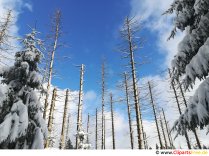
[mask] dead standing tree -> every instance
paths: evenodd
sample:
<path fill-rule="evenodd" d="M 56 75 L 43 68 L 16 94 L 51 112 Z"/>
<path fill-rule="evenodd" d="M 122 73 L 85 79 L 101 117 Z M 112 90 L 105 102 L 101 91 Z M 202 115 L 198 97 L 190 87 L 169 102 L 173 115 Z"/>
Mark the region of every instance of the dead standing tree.
<path fill-rule="evenodd" d="M 129 90 L 128 83 L 127 74 L 125 71 L 124 76 L 125 91 L 126 97 L 127 111 L 128 113 L 129 127 L 130 140 L 131 148 L 132 150 L 134 147 L 134 141 L 133 134 L 132 123 L 131 114 L 131 110 L 129 96 Z"/>
<path fill-rule="evenodd" d="M 66 91 L 65 102 L 63 115 L 62 130 L 61 131 L 60 144 L 59 148 L 62 149 L 64 148 L 65 144 L 65 133 L 66 125 L 67 113 L 68 107 L 67 109 L 68 102 L 69 90 L 67 89 Z"/>
<path fill-rule="evenodd" d="M 184 91 L 183 91 L 181 83 L 180 84 L 179 80 L 177 80 L 178 86 L 180 90 L 181 95 L 183 99 L 183 104 L 184 102 L 185 107 L 187 107 L 187 103 L 184 93 Z M 195 129 L 191 130 L 193 131 L 197 144 L 198 148 L 201 149 L 202 148 L 201 145 L 199 138 Z"/>
<path fill-rule="evenodd" d="M 152 92 L 152 88 L 150 82 L 148 82 L 149 91 L 151 104 L 152 106 L 154 116 L 157 130 L 159 142 L 160 143 L 160 147 L 162 150 L 163 146 L 162 141 L 159 129 L 158 120 L 157 121 L 156 107 L 154 101 Z"/>
<path fill-rule="evenodd" d="M 47 127 L 48 129 L 48 137 L 46 141 L 45 148 L 51 147 L 50 146 L 50 142 L 52 139 L 51 135 L 52 131 L 53 121 L 55 106 L 55 103 L 57 94 L 57 90 L 58 89 L 54 88 L 52 96 L 51 104 L 50 109 L 48 123 Z"/>
<path fill-rule="evenodd" d="M 102 76 L 101 74 L 102 78 L 101 76 L 102 80 L 102 129 L 101 133 L 102 131 L 102 136 L 101 141 L 102 141 L 101 145 L 101 149 L 104 149 L 105 144 L 104 141 L 104 114 L 105 100 L 105 88 L 106 90 L 105 85 L 105 74 L 106 76 L 105 69 L 105 64 L 103 61 L 102 66 L 102 70 L 101 68 L 102 71 L 101 72 Z"/>
<path fill-rule="evenodd" d="M 89 132 L 90 120 L 90 116 L 88 112 L 87 123 L 87 143 L 89 143 Z"/>
<path fill-rule="evenodd" d="M 170 148 L 174 148 L 173 142 L 170 132 L 167 120 L 166 119 L 165 113 L 163 107 L 162 109 L 163 117 L 166 127 L 166 131 L 168 136 L 170 147 Z"/>
<path fill-rule="evenodd" d="M 181 109 L 180 104 L 177 93 L 175 86 L 174 81 L 171 80 L 171 83 L 170 83 L 174 94 L 178 109 L 180 116 L 182 113 Z M 187 131 L 185 131 L 185 136 L 188 148 L 191 149 L 191 146 Z M 171 78 L 171 72 L 169 68 L 168 70 L 169 74 L 170 78 Z"/>
<path fill-rule="evenodd" d="M 84 74 L 84 66 L 82 63 L 80 71 L 80 82 L 79 97 L 78 107 L 77 122 L 77 132 L 81 131 L 82 129 L 82 116 L 83 100 L 83 90 Z M 77 135 L 76 137 L 76 149 L 78 149 L 79 141 L 79 139 Z"/>
<path fill-rule="evenodd" d="M 115 148 L 115 131 L 114 122 L 114 118 L 113 105 L 113 96 L 111 92 L 110 94 L 110 103 L 111 111 L 111 115 L 112 129 L 112 144 L 114 150 Z"/>
<path fill-rule="evenodd" d="M 0 60 L 0 63 L 4 64 L 2 65 L 7 65 L 5 60 L 12 60 L 13 55 L 12 57 L 11 55 L 8 51 L 11 47 L 10 43 L 9 42 L 11 38 L 11 36 L 9 34 L 9 30 L 12 24 L 12 11 L 10 10 L 8 10 L 6 16 L 7 17 L 2 17 L 3 20 L 0 23 L 0 58 L 3 60 Z"/>
<path fill-rule="evenodd" d="M 51 56 L 49 65 L 48 80 L 47 85 L 46 96 L 44 104 L 44 110 L 43 117 L 46 121 L 46 117 L 48 106 L 48 101 L 49 95 L 51 84 L 53 68 L 55 53 L 59 45 L 58 42 L 59 39 L 61 34 L 61 11 L 59 10 L 58 9 L 55 13 L 55 14 L 52 20 L 52 37 L 51 35 L 53 42 L 52 40 L 52 44 L 50 48 L 52 48 L 51 52 Z"/>
<path fill-rule="evenodd" d="M 0 29 L 0 47 L 1 51 L 2 49 L 1 45 L 6 43 L 9 37 L 8 32 L 11 25 L 12 19 L 12 11 L 10 10 L 8 10 L 6 17 L 5 17 L 3 22 L 1 22 Z"/>
<path fill-rule="evenodd" d="M 123 27 L 120 32 L 121 33 L 121 37 L 124 39 L 125 43 L 125 47 L 123 47 L 119 50 L 123 53 L 124 57 L 123 55 L 124 58 L 129 58 L 130 60 L 129 65 L 130 65 L 132 81 L 133 91 L 134 102 L 136 115 L 137 131 L 138 150 L 143 148 L 143 137 L 141 121 L 140 116 L 140 107 L 138 89 L 137 84 L 137 80 L 135 64 L 136 64 L 135 60 L 135 56 L 134 56 L 137 49 L 137 43 L 140 44 L 142 44 L 141 40 L 137 41 L 135 36 L 136 34 L 139 30 L 139 25 L 134 19 L 134 18 L 131 19 L 127 17 L 124 22 Z"/>
<path fill-rule="evenodd" d="M 162 119 L 160 114 L 160 123 L 163 136 L 165 145 L 165 149 L 168 149 L 167 139 L 166 138 L 165 131 L 162 120 Z"/>
<path fill-rule="evenodd" d="M 96 107 L 96 118 L 95 131 L 95 149 L 99 148 L 98 147 L 98 112 Z"/>

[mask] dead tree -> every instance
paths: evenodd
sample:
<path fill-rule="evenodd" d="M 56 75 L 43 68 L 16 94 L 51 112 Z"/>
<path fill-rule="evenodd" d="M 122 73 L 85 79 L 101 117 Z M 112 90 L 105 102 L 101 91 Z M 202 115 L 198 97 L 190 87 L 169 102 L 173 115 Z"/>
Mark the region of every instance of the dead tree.
<path fill-rule="evenodd" d="M 138 149 L 142 149 L 143 147 L 143 137 L 141 121 L 140 116 L 140 105 L 138 96 L 137 81 L 136 71 L 135 64 L 136 64 L 135 60 L 135 56 L 134 56 L 137 49 L 137 42 L 135 39 L 137 38 L 133 35 L 136 34 L 139 30 L 139 26 L 133 18 L 131 19 L 127 17 L 125 20 L 123 27 L 121 31 L 121 35 L 124 40 L 126 44 L 126 46 L 120 49 L 124 56 L 122 57 L 130 59 L 129 60 L 129 63 L 131 71 L 132 82 L 133 92 L 134 101 L 136 117 L 137 129 L 137 133 Z"/>
<path fill-rule="evenodd" d="M 50 146 L 50 142 L 52 138 L 51 137 L 52 128 L 53 124 L 53 118 L 54 114 L 55 104 L 57 94 L 57 90 L 58 89 L 54 88 L 52 96 L 51 105 L 49 115 L 48 126 L 47 124 L 48 130 L 48 137 L 46 141 L 45 148 L 48 148 Z"/>
<path fill-rule="evenodd" d="M 104 128 L 103 126 L 104 130 L 104 142 L 103 140 L 104 145 L 105 146 L 103 146 L 105 150 L 106 148 L 106 124 L 105 113 L 104 115 L 104 119 L 103 124 L 104 122 Z"/>
<path fill-rule="evenodd" d="M 65 135 L 66 123 L 67 111 L 68 107 L 67 109 L 68 101 L 69 91 L 67 88 L 66 93 L 66 95 L 64 109 L 63 117 L 62 128 L 61 134 L 60 145 L 60 149 L 63 149 L 65 145 Z"/>
<path fill-rule="evenodd" d="M 47 87 L 46 96 L 44 104 L 44 110 L 43 117 L 46 121 L 46 115 L 48 107 L 48 101 L 49 95 L 51 84 L 53 68 L 55 53 L 57 49 L 58 45 L 58 41 L 61 33 L 61 11 L 59 10 L 57 10 L 53 19 L 52 23 L 53 39 L 51 55 L 50 63 L 49 68 L 48 78 Z"/>
<path fill-rule="evenodd" d="M 102 137 L 101 142 L 102 140 L 101 149 L 104 149 L 104 145 L 105 147 L 104 142 L 104 114 L 105 100 L 105 64 L 103 61 L 102 68 Z"/>
<path fill-rule="evenodd" d="M 159 141 L 161 150 L 163 147 L 162 141 L 159 129 L 159 125 L 158 124 L 156 110 L 154 101 L 152 92 L 152 88 L 150 82 L 148 82 L 149 91 L 151 103 L 154 115 L 156 125 L 158 136 Z"/>
<path fill-rule="evenodd" d="M 181 83 L 180 84 L 179 80 L 177 80 L 178 85 L 180 89 L 181 95 L 183 99 L 183 101 L 185 105 L 186 108 L 187 106 L 187 102 L 183 91 Z M 194 129 L 192 130 L 195 136 L 196 141 L 199 149 L 203 148 L 201 146 L 201 144 L 197 134 L 196 129 Z"/>
<path fill-rule="evenodd" d="M 114 150 L 115 148 L 115 135 L 114 122 L 114 118 L 113 105 L 113 96 L 111 92 L 110 95 L 110 100 L 111 114 L 112 128 L 112 144 Z"/>
<path fill-rule="evenodd" d="M 149 149 L 147 139 L 145 131 L 143 134 L 144 139 L 145 137 L 144 143 L 145 149 Z"/>
<path fill-rule="evenodd" d="M 175 86 L 174 81 L 171 80 L 171 86 L 174 93 L 175 98 L 177 105 L 180 116 L 182 113 L 179 101 L 177 93 Z M 185 136 L 188 148 L 191 149 L 191 145 L 189 139 L 187 131 L 185 131 Z M 169 74 L 169 75 L 171 79 L 171 72 L 169 68 L 168 70 Z"/>
<path fill-rule="evenodd" d="M 142 118 L 142 111 L 138 112 L 140 113 L 140 119 L 141 131 L 143 143 L 142 141 L 143 145 L 143 146 L 146 150 L 145 146 L 146 142 L 146 139 L 144 135 L 144 130 Z M 137 87 L 138 93 L 138 101 L 140 102 L 139 90 L 139 86 Z M 138 109 L 141 110 L 141 108 Z"/>
<path fill-rule="evenodd" d="M 165 149 L 168 149 L 167 139 L 166 138 L 165 131 L 161 117 L 161 114 L 160 117 L 160 123 L 163 136 L 165 144 Z"/>
<path fill-rule="evenodd" d="M 12 11 L 10 10 L 8 10 L 7 15 L 3 23 L 3 24 L 0 25 L 0 46 L 3 46 L 1 45 L 6 43 L 4 42 L 7 42 L 9 35 L 8 34 L 9 28 L 11 24 L 12 20 Z"/>
<path fill-rule="evenodd" d="M 95 131 L 95 149 L 97 149 L 98 145 L 98 116 L 97 107 L 96 109 L 96 118 Z"/>
<path fill-rule="evenodd" d="M 11 46 L 9 44 L 9 40 L 11 37 L 9 35 L 9 29 L 12 23 L 12 11 L 10 10 L 9 9 L 5 18 L 2 19 L 5 20 L 1 22 L 0 29 L 0 58 L 3 60 L 0 60 L 0 63 L 4 64 L 2 65 L 7 65 L 5 61 L 6 60 L 12 60 L 12 55 L 11 57 L 8 51 Z"/>
<path fill-rule="evenodd" d="M 131 113 L 130 102 L 129 97 L 128 82 L 127 78 L 127 74 L 125 71 L 124 75 L 125 89 L 126 96 L 127 110 L 128 114 L 129 126 L 130 139 L 131 149 L 135 148 L 134 147 L 134 140 L 133 135 L 132 124 Z"/>
<path fill-rule="evenodd" d="M 68 115 L 67 125 L 66 136 L 65 138 L 66 142 L 66 144 L 69 138 L 69 134 L 70 120 L 70 112 Z"/>
<path fill-rule="evenodd" d="M 90 116 L 88 112 L 87 123 L 87 143 L 89 143 L 89 129 L 90 117 Z"/>
<path fill-rule="evenodd" d="M 166 127 L 167 137 L 168 135 L 169 143 L 171 148 L 175 148 L 174 147 L 171 135 L 170 136 L 170 131 L 168 127 L 168 123 L 165 116 L 164 110 L 162 107 L 163 116 Z"/>
<path fill-rule="evenodd" d="M 79 97 L 78 108 L 77 123 L 77 132 L 81 131 L 82 129 L 82 116 L 83 100 L 83 88 L 84 72 L 84 66 L 82 63 L 80 71 L 80 82 Z M 77 135 L 76 137 L 76 149 L 78 149 L 79 141 L 79 139 Z"/>

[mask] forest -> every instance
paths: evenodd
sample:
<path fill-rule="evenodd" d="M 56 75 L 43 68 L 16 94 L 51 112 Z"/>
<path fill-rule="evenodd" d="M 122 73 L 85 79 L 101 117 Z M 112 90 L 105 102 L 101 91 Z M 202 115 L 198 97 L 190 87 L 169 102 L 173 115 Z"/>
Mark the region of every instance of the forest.
<path fill-rule="evenodd" d="M 122 17 L 115 33 L 117 44 L 111 44 L 110 47 L 113 51 L 102 53 L 99 58 L 97 52 L 90 48 L 90 52 L 80 52 L 79 57 L 71 57 L 66 53 L 71 53 L 71 47 L 75 46 L 82 47 L 82 44 L 73 44 L 64 42 L 66 38 L 72 38 L 74 34 L 66 33 L 65 25 L 74 25 L 78 27 L 73 20 L 67 19 L 66 11 L 58 7 L 50 11 L 47 21 L 48 26 L 39 26 L 40 22 L 36 22 L 37 18 L 31 20 L 36 24 L 32 25 L 22 22 L 20 27 L 24 28 L 24 33 L 14 33 L 14 27 L 18 22 L 18 14 L 14 4 L 19 2 L 11 2 L 12 8 L 8 7 L 9 3 L 0 0 L 0 149 L 66 149 L 75 150 L 79 149 L 92 150 L 119 149 L 167 150 L 180 149 L 209 149 L 208 138 L 209 126 L 209 80 L 208 76 L 209 70 L 209 0 L 169 0 L 169 4 L 159 12 L 159 18 L 156 22 L 161 22 L 161 26 L 150 22 L 152 17 L 148 20 L 149 26 L 146 25 L 147 21 L 143 19 L 141 14 L 137 15 L 129 13 Z M 154 45 L 155 41 L 164 43 L 157 46 L 161 51 L 166 44 L 175 55 L 167 54 L 170 59 L 162 61 L 168 64 L 162 68 L 156 68 L 162 58 L 163 52 L 158 55 L 153 55 Z M 157 39 L 150 40 L 145 37 L 153 34 L 162 37 Z M 141 4 L 142 0 L 132 0 L 133 4 Z M 143 76 L 151 70 L 158 75 L 150 74 Z M 156 27 L 151 33 L 147 31 L 150 27 Z M 90 44 L 94 45 L 99 44 L 100 38 L 96 38 L 97 42 Z M 28 10 L 32 10 L 29 4 L 24 3 Z M 101 38 L 106 36 L 103 28 L 104 34 L 99 34 Z M 171 21 L 161 21 L 165 17 Z M 104 46 L 110 45 L 102 40 Z M 100 21 L 95 21 L 95 28 Z M 96 33 L 89 35 L 93 38 Z M 92 61 L 94 65 L 86 63 Z M 150 0 L 145 0 L 145 5 Z M 84 39 L 76 39 L 80 42 Z M 69 28 L 69 32 L 74 31 Z M 98 47 L 103 51 L 103 47 Z M 166 22 L 169 28 L 165 26 Z M 76 33 L 82 34 L 82 31 Z"/>

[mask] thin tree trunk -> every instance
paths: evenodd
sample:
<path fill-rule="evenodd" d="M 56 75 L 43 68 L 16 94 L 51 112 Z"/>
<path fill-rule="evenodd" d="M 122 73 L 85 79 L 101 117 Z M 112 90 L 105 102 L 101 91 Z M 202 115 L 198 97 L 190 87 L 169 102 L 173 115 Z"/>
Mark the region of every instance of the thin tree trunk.
<path fill-rule="evenodd" d="M 77 124 L 77 132 L 79 132 L 81 130 L 82 126 L 82 115 L 83 99 L 83 84 L 84 70 L 84 66 L 82 63 L 80 71 L 80 82 L 79 97 L 78 109 Z M 77 135 L 76 137 L 76 149 L 78 149 L 79 141 L 79 139 Z"/>
<path fill-rule="evenodd" d="M 66 140 L 65 138 L 66 142 L 67 142 L 69 138 L 69 133 L 70 119 L 70 114 L 68 114 L 67 127 L 66 134 L 66 138 L 65 136 Z"/>
<path fill-rule="evenodd" d="M 165 149 L 168 149 L 168 146 L 165 134 L 163 123 L 160 115 L 160 122 L 162 131 L 165 144 Z"/>
<path fill-rule="evenodd" d="M 97 107 L 96 109 L 96 119 L 95 132 L 95 147 L 97 150 L 98 144 L 98 120 Z"/>
<path fill-rule="evenodd" d="M 148 83 L 149 89 L 151 101 L 152 106 L 155 119 L 156 126 L 158 135 L 158 136 L 159 141 L 160 145 L 161 150 L 163 147 L 160 133 L 158 124 L 157 119 L 156 110 L 153 98 L 151 86 L 149 81 Z"/>
<path fill-rule="evenodd" d="M 55 36 L 53 46 L 53 51 L 52 49 L 50 64 L 49 69 L 49 73 L 47 85 L 47 90 L 44 106 L 44 110 L 43 117 L 46 121 L 46 117 L 48 106 L 48 101 L 50 89 L 52 77 L 53 66 L 54 62 L 54 58 L 57 47 L 59 35 L 60 33 L 60 26 L 61 14 L 60 10 L 57 10 L 55 17 L 55 23 L 56 21 L 55 26 L 56 24 L 55 32 Z"/>
<path fill-rule="evenodd" d="M 182 86 L 179 81 L 180 80 L 177 80 L 180 90 L 184 103 L 187 108 L 187 102 L 183 91 Z M 196 129 L 194 129 L 192 130 L 195 136 L 196 141 L 199 149 L 203 148 L 201 146 L 201 144 L 197 134 Z"/>
<path fill-rule="evenodd" d="M 104 149 L 106 149 L 106 125 L 105 114 L 104 117 Z"/>
<path fill-rule="evenodd" d="M 170 147 L 172 147 L 173 149 L 174 146 L 172 142 L 172 139 L 168 128 L 168 124 L 165 116 L 164 110 L 162 107 L 163 116 L 166 127 L 166 131 L 168 136 Z"/>
<path fill-rule="evenodd" d="M 134 96 L 134 100 L 136 115 L 137 131 L 138 144 L 138 148 L 141 149 L 143 148 L 142 142 L 143 134 L 142 135 L 141 130 L 140 113 L 140 105 L 138 99 L 138 95 L 136 77 L 136 71 L 135 67 L 134 54 L 132 42 L 132 36 L 131 32 L 130 23 L 129 19 L 127 17 L 126 22 L 128 38 L 129 49 L 130 57 L 131 71 L 132 75 L 133 89 Z"/>
<path fill-rule="evenodd" d="M 90 116 L 88 112 L 87 125 L 87 142 L 89 145 L 89 129 L 90 117 Z"/>
<path fill-rule="evenodd" d="M 104 103 L 105 89 L 105 65 L 103 62 L 102 67 L 102 138 L 101 142 L 102 140 L 101 149 L 104 149 L 104 107 L 105 103 Z"/>
<path fill-rule="evenodd" d="M 8 10 L 7 16 L 3 25 L 1 25 L 0 36 L 0 45 L 2 45 L 4 43 L 5 37 L 7 33 L 7 31 L 9 28 L 9 26 L 11 22 L 12 11 L 10 10 Z"/>
<path fill-rule="evenodd" d="M 113 96 L 111 92 L 110 96 L 110 100 L 111 110 L 111 114 L 112 128 L 112 144 L 114 150 L 115 148 L 115 135 L 114 122 L 114 118 L 113 105 Z"/>
<path fill-rule="evenodd" d="M 51 135 L 53 123 L 53 117 L 55 106 L 56 96 L 57 96 L 56 92 L 57 92 L 56 88 L 54 88 L 52 96 L 51 105 L 49 115 L 48 126 L 47 124 L 48 130 L 48 137 L 46 141 L 45 148 L 48 148 L 50 144 L 51 139 Z"/>
<path fill-rule="evenodd" d="M 66 123 L 67 109 L 68 101 L 69 91 L 67 88 L 66 93 L 65 103 L 63 116 L 62 129 L 61 134 L 60 145 L 60 149 L 63 149 L 65 145 L 65 135 Z"/>
<path fill-rule="evenodd" d="M 129 126 L 130 139 L 131 149 L 135 148 L 134 147 L 134 140 L 133 135 L 132 124 L 131 113 L 130 104 L 129 95 L 128 88 L 127 75 L 128 74 L 124 73 L 125 83 L 125 88 L 126 96 L 127 110 L 128 114 Z"/>
<path fill-rule="evenodd" d="M 171 86 L 174 92 L 175 97 L 177 105 L 179 112 L 180 116 L 182 114 L 181 110 L 180 105 L 177 94 L 173 81 L 171 81 Z M 187 131 L 185 131 L 185 136 L 188 148 L 191 149 L 191 145 L 189 139 Z M 171 73 L 170 69 L 168 69 L 170 78 L 171 78 Z"/>

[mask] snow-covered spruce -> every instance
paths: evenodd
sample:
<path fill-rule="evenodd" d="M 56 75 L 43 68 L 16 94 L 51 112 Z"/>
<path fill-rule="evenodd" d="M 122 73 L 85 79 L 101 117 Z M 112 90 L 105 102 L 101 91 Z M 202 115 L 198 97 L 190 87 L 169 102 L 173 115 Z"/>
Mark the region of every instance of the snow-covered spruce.
<path fill-rule="evenodd" d="M 3 149 L 39 149 L 44 148 L 44 140 L 47 134 L 47 129 L 44 121 L 42 117 L 41 109 L 41 105 L 38 100 L 36 96 L 35 89 L 40 90 L 40 79 L 38 67 L 42 54 L 39 48 L 41 41 L 36 38 L 37 33 L 34 29 L 32 32 L 26 35 L 22 42 L 23 46 L 23 50 L 16 53 L 14 66 L 3 70 L 0 74 L 2 77 L 2 83 L 7 86 L 7 91 L 5 95 L 4 100 L 0 101 L 0 148 Z"/>
<path fill-rule="evenodd" d="M 170 38 L 175 37 L 175 34 L 178 29 L 186 33 L 184 38 L 179 44 L 177 53 L 172 61 L 173 76 L 172 74 L 173 80 L 179 79 L 183 79 L 182 84 L 186 90 L 193 86 L 197 78 L 203 82 L 199 87 L 194 96 L 190 98 L 187 109 L 186 110 L 175 123 L 174 128 L 179 134 L 184 135 L 185 130 L 188 129 L 192 130 L 197 127 L 203 128 L 205 126 L 209 124 L 209 91 L 209 80 L 205 78 L 208 76 L 209 70 L 209 8 L 209 0 L 174 0 L 169 10 L 165 13 L 175 14 L 174 23 L 174 28 L 171 34 Z"/>
<path fill-rule="evenodd" d="M 198 125 L 201 129 L 205 127 L 204 126 L 209 124 L 209 106 L 208 108 L 209 100 L 209 78 L 208 78 L 202 83 L 201 83 L 199 87 L 196 91 L 194 95 L 194 96 L 189 99 L 189 104 L 185 111 L 184 112 L 174 124 L 173 130 L 174 128 L 180 135 L 184 135 L 186 129 L 191 130 L 195 129 Z"/>
<path fill-rule="evenodd" d="M 84 130 L 79 130 L 76 135 L 77 135 L 78 139 L 78 149 L 90 149 L 91 148 L 91 144 L 88 143 L 86 137 L 88 134 L 89 133 L 85 133 Z"/>

